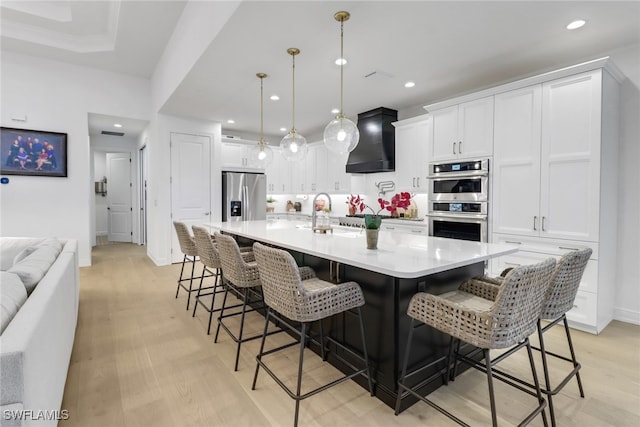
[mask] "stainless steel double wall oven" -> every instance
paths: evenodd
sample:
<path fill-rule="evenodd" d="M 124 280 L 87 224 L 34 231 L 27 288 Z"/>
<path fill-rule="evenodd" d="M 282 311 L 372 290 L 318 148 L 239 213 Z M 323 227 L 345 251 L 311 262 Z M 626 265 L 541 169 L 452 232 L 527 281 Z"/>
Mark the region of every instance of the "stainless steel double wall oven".
<path fill-rule="evenodd" d="M 488 203 L 489 181 L 489 159 L 446 163 L 433 163 L 429 165 L 429 207 L 427 216 L 429 220 L 429 233 L 433 236 L 484 242 L 488 242 Z"/>

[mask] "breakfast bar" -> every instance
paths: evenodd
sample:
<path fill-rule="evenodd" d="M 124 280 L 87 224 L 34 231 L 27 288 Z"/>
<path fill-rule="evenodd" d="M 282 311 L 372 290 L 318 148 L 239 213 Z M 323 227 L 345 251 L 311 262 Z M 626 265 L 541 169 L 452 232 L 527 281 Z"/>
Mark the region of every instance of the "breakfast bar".
<path fill-rule="evenodd" d="M 298 264 L 312 267 L 320 278 L 334 282 L 354 281 L 360 284 L 367 302 L 362 309 L 370 364 L 376 397 L 393 408 L 398 393 L 397 382 L 402 366 L 410 321 L 406 313 L 410 298 L 417 292 L 441 293 L 456 289 L 463 280 L 484 273 L 485 261 L 518 251 L 515 245 L 484 243 L 381 231 L 376 251 L 367 249 L 364 230 L 337 227 L 327 234 L 314 233 L 307 223 L 265 220 L 259 221 L 225 222 L 208 224 L 212 229 L 235 236 L 240 243 L 262 242 L 287 250 L 293 255 Z M 448 337 L 423 325 L 416 328 L 409 361 L 409 369 L 413 370 L 426 365 L 446 352 L 449 342 Z M 328 326 L 332 337 L 358 351 L 362 352 L 358 323 L 353 321 L 351 313 L 347 312 Z M 328 361 L 343 371 L 347 369 L 340 358 L 348 359 L 348 354 L 340 354 L 337 348 L 329 352 Z M 440 385 L 436 380 L 422 390 L 425 395 Z M 401 410 L 416 402 L 413 397 L 403 399 Z M 438 368 L 434 366 L 432 371 L 425 370 L 423 378 L 430 376 Z M 366 388 L 366 378 L 357 378 L 358 383 Z"/>

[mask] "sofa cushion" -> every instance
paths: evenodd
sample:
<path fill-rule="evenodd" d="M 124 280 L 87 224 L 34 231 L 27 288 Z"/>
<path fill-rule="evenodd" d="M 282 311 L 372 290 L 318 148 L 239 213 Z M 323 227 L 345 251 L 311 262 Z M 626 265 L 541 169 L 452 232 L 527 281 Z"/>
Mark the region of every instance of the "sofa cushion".
<path fill-rule="evenodd" d="M 8 272 L 17 274 L 21 279 L 28 294 L 32 292 L 38 282 L 42 279 L 61 251 L 62 247 L 62 243 L 56 239 L 46 239 L 45 241 L 37 245 L 37 249 L 32 253 L 11 267 Z"/>
<path fill-rule="evenodd" d="M 27 299 L 27 293 L 24 285 L 20 279 L 16 274 L 5 272 L 0 272 L 0 335 L 19 310 Z"/>
<path fill-rule="evenodd" d="M 6 271 L 13 266 L 15 257 L 26 248 L 30 247 L 34 247 L 39 244 L 44 242 L 45 238 L 22 238 L 2 237 L 0 240 L 0 271 Z"/>

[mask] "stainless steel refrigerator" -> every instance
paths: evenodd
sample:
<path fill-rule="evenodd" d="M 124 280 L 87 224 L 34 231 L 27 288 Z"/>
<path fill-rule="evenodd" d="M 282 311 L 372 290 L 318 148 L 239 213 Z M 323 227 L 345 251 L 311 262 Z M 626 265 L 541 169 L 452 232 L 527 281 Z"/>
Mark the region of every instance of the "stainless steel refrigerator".
<path fill-rule="evenodd" d="M 253 220 L 262 220 L 266 219 L 266 176 L 261 173 L 253 173 L 222 171 L 222 203 L 223 209 L 222 216 L 222 220 L 227 222 Z"/>

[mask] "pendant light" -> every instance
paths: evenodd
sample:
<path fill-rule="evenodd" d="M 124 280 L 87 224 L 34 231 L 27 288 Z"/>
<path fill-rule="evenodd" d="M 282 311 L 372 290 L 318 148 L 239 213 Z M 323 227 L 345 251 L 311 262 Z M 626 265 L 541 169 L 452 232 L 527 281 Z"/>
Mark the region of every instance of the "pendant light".
<path fill-rule="evenodd" d="M 268 75 L 264 73 L 257 73 L 256 75 L 260 80 L 260 139 L 257 144 L 251 148 L 251 153 L 250 157 L 255 166 L 263 168 L 269 165 L 273 158 L 273 152 L 266 141 L 264 140 L 263 123 L 263 81 Z"/>
<path fill-rule="evenodd" d="M 341 26 L 340 57 L 340 110 L 336 118 L 329 123 L 325 128 L 324 133 L 324 142 L 328 149 L 337 153 L 344 154 L 353 151 L 358 144 L 360 135 L 357 127 L 355 123 L 344 116 L 343 109 L 343 71 L 344 67 L 343 42 L 343 25 L 350 17 L 349 12 L 344 11 L 340 11 L 334 14 L 335 20 L 339 21 Z"/>
<path fill-rule="evenodd" d="M 280 144 L 283 156 L 290 161 L 299 161 L 304 159 L 307 153 L 308 148 L 306 138 L 297 132 L 295 125 L 295 56 L 299 54 L 300 50 L 296 48 L 289 48 L 286 52 L 292 56 L 293 83 L 292 86 L 293 87 L 292 106 L 292 127 L 288 134 L 283 138 Z"/>

